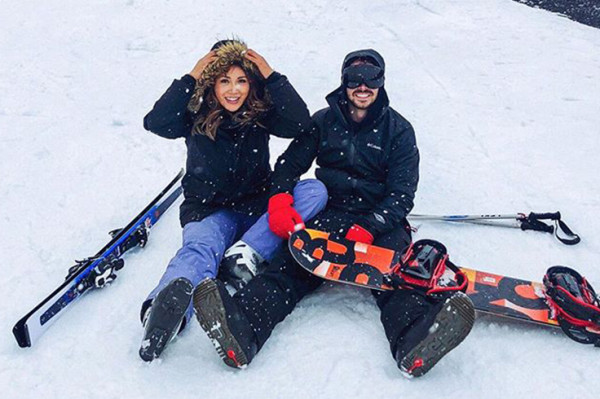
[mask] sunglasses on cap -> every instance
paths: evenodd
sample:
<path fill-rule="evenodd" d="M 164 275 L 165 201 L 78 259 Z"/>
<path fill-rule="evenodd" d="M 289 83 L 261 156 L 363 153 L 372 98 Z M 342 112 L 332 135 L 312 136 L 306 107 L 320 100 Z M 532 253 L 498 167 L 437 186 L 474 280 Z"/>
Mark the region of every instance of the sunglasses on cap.
<path fill-rule="evenodd" d="M 368 64 L 349 66 L 344 68 L 342 76 L 344 86 L 351 89 L 357 88 L 364 83 L 368 88 L 374 89 L 383 87 L 385 78 L 384 77 L 384 70 L 380 67 Z"/>

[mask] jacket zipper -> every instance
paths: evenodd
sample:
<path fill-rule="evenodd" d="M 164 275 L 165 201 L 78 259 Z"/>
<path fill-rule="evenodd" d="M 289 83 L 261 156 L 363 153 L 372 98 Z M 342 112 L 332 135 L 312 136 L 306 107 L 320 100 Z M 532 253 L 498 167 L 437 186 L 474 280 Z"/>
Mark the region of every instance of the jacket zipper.
<path fill-rule="evenodd" d="M 235 141 L 234 144 L 234 155 L 235 153 L 234 160 L 233 168 L 232 172 L 233 180 L 235 182 L 237 175 L 236 170 L 237 172 L 241 151 L 242 146 L 245 136 L 245 130 L 240 133 L 239 141 Z"/>

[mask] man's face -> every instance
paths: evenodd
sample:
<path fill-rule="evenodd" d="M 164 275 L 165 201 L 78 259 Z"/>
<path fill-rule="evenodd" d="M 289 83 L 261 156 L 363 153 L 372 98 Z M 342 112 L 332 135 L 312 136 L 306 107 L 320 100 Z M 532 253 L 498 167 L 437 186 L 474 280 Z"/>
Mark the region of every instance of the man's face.
<path fill-rule="evenodd" d="M 368 87 L 364 84 L 361 84 L 360 86 L 354 89 L 346 88 L 346 93 L 349 100 L 357 109 L 365 110 L 369 108 L 376 100 L 379 90 L 380 89 L 372 89 Z"/>
<path fill-rule="evenodd" d="M 380 88 L 372 89 L 370 88 L 363 83 L 359 87 L 352 89 L 346 87 L 346 93 L 348 98 L 354 107 L 358 109 L 365 110 L 369 108 L 376 100 Z M 368 62 L 364 60 L 355 60 L 350 64 L 351 66 L 367 64 Z"/>

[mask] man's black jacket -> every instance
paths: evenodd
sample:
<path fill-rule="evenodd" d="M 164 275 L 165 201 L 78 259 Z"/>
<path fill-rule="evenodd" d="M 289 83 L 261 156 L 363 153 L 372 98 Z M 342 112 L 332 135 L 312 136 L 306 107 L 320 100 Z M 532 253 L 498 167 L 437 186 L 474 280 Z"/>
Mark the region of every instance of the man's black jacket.
<path fill-rule="evenodd" d="M 182 226 L 191 221 L 198 221 L 219 209 L 225 208 L 249 214 L 259 215 L 266 210 L 272 173 L 269 162 L 270 155 L 268 143 L 270 134 L 286 138 L 296 137 L 310 128 L 310 114 L 305 104 L 284 75 L 274 72 L 264 83 L 273 103 L 272 109 L 260 123 L 246 126 L 233 125 L 229 120 L 224 120 L 218 129 L 215 141 L 204 135 L 191 134 L 194 116 L 186 107 L 193 93 L 196 82 L 190 75 L 185 75 L 179 80 L 175 80 L 144 119 L 144 128 L 160 136 L 171 139 L 185 138 L 187 149 L 186 173 L 182 182 L 185 199 L 180 210 L 180 220 Z"/>
<path fill-rule="evenodd" d="M 349 119 L 347 113 L 347 100 L 342 86 L 327 96 L 329 107 L 319 111 L 312 117 L 313 127 L 309 133 L 296 138 L 276 163 L 273 179 L 272 194 L 280 192 L 291 192 L 299 177 L 308 170 L 316 157 L 318 168 L 315 176 L 326 185 L 329 195 L 328 207 L 340 209 L 356 215 L 356 223 L 368 230 L 376 237 L 406 222 L 405 218 L 412 209 L 419 176 L 418 170 L 419 156 L 414 131 L 410 123 L 389 106 L 389 101 L 384 88 L 380 89 L 376 102 L 370 107 L 365 121 L 358 125 Z"/>

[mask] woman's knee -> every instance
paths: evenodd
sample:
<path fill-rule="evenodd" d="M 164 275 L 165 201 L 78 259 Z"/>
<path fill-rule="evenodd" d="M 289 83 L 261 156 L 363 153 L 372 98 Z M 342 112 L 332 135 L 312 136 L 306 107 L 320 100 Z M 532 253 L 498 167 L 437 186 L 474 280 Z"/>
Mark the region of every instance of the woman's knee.
<path fill-rule="evenodd" d="M 184 227 L 183 236 L 183 248 L 187 248 L 191 250 L 203 252 L 207 246 L 216 250 L 224 251 L 233 241 L 236 231 L 236 225 L 229 220 L 224 218 L 212 220 L 208 218 L 201 222 L 195 222 L 189 223 Z"/>
<path fill-rule="evenodd" d="M 317 179 L 305 179 L 296 184 L 294 191 L 294 197 L 309 198 L 317 204 L 321 209 L 325 207 L 328 198 L 328 194 L 327 189 L 323 182 Z"/>

